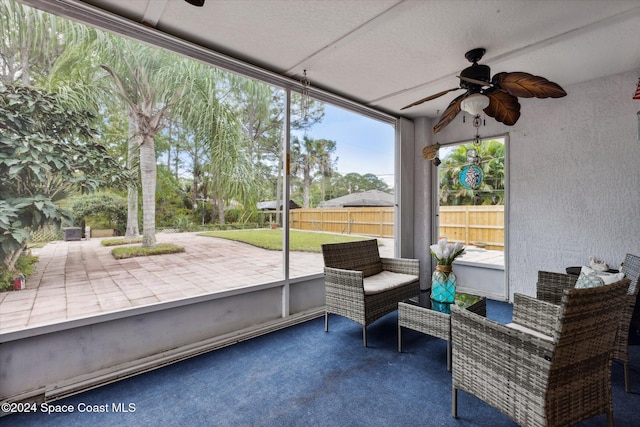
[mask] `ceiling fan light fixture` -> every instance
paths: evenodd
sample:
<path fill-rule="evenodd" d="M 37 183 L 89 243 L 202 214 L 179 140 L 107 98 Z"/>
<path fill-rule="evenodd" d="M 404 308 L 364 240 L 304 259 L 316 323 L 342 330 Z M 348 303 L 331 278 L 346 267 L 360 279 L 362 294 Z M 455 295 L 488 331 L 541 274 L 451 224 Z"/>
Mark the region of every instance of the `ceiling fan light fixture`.
<path fill-rule="evenodd" d="M 478 93 L 474 93 L 463 99 L 461 103 L 460 108 L 464 111 L 474 116 L 478 115 L 488 106 L 490 102 L 489 98 L 485 95 Z"/>

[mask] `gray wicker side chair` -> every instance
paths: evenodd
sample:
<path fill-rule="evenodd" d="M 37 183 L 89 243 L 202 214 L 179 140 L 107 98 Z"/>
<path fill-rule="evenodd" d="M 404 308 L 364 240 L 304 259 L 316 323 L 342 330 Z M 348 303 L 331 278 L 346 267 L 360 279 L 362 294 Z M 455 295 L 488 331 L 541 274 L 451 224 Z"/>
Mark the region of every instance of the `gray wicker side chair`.
<path fill-rule="evenodd" d="M 380 317 L 397 309 L 398 302 L 419 295 L 419 259 L 381 258 L 379 254 L 377 239 L 360 241 L 322 245 L 324 264 L 324 272 L 326 299 L 325 331 L 329 330 L 329 313 L 337 314 L 350 319 L 362 325 L 364 347 L 367 346 L 366 327 Z"/>
<path fill-rule="evenodd" d="M 610 285 L 593 288 L 564 290 L 560 305 L 556 305 L 519 294 L 514 295 L 513 327 L 497 323 L 469 311 L 453 306 L 451 316 L 453 348 L 452 387 L 452 414 L 457 418 L 457 391 L 463 390 L 479 398 L 508 416 L 520 425 L 531 426 L 570 426 L 597 415 L 606 414 L 608 425 L 613 426 L 613 408 L 611 384 L 611 362 L 620 310 L 611 310 L 611 306 L 619 306 L 629 286 L 629 280 L 625 278 Z"/>
<path fill-rule="evenodd" d="M 624 369 L 625 389 L 627 393 L 631 393 L 630 362 L 628 344 L 630 325 L 634 309 L 640 288 L 640 257 L 632 254 L 626 254 L 621 270 L 630 281 L 630 285 L 626 295 L 621 305 L 621 314 L 619 324 L 618 333 L 616 337 L 616 345 L 614 350 L 613 359 L 623 364 Z M 537 298 L 546 301 L 556 304 L 560 303 L 563 289 L 574 287 L 577 279 L 576 275 L 570 275 L 559 273 L 541 271 L 538 273 L 537 294 Z"/>

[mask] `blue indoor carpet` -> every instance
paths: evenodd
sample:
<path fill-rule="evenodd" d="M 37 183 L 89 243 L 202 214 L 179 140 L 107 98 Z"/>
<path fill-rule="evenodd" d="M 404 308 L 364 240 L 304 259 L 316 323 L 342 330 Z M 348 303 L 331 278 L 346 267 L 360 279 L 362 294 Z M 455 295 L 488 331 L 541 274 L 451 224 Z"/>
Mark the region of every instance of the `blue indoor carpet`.
<path fill-rule="evenodd" d="M 487 426 L 516 426 L 504 415 L 466 392 L 459 392 L 457 420 L 451 416 L 451 375 L 446 368 L 446 342 L 408 329 L 403 330 L 403 353 L 397 352 L 397 314 L 391 313 L 368 327 L 368 348 L 363 347 L 361 326 L 340 316 L 330 315 L 329 332 L 324 332 L 324 317 L 259 337 L 58 401 L 48 403 L 53 410 L 65 404 L 75 412 L 47 414 L 40 411 L 32 414 L 16 414 L 0 418 L 0 425 L 23 426 L 226 426 Z M 624 393 L 623 366 L 614 362 L 612 380 L 615 420 L 618 427 L 640 425 L 640 346 L 631 346 L 633 394 Z M 488 317 L 503 323 L 511 321 L 511 305 L 488 300 Z M 583 422 L 580 426 L 606 426 L 606 417 L 602 415 Z"/>

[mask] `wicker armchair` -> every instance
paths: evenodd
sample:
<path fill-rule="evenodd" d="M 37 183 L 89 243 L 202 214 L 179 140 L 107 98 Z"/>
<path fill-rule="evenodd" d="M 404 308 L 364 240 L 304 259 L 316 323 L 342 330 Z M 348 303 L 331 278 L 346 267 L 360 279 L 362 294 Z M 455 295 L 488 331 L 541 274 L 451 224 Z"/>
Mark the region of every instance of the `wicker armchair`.
<path fill-rule="evenodd" d="M 640 257 L 635 255 L 627 254 L 623 263 L 621 270 L 631 282 L 626 295 L 622 303 L 621 313 L 616 341 L 616 345 L 614 350 L 613 359 L 624 365 L 625 391 L 631 393 L 630 366 L 630 361 L 628 347 L 629 331 L 630 325 L 640 286 Z M 577 277 L 573 275 L 540 271 L 538 274 L 537 295 L 538 299 L 556 304 L 560 304 L 563 289 L 574 287 Z"/>
<path fill-rule="evenodd" d="M 611 385 L 611 361 L 620 310 L 610 310 L 611 305 L 619 305 L 629 286 L 629 279 L 623 279 L 610 285 L 593 288 L 565 290 L 559 306 L 517 293 L 514 301 L 513 327 L 497 323 L 469 311 L 453 306 L 451 315 L 453 348 L 452 384 L 452 413 L 457 418 L 457 391 L 462 390 L 474 395 L 505 414 L 519 424 L 529 426 L 569 426 L 596 415 L 607 414 L 608 424 L 613 425 L 613 409 Z"/>
<path fill-rule="evenodd" d="M 390 258 L 380 258 L 376 239 L 362 241 L 322 245 L 325 268 L 324 267 L 326 299 L 325 331 L 329 330 L 328 321 L 330 313 L 337 314 L 348 318 L 362 325 L 364 346 L 367 346 L 366 327 L 380 317 L 397 309 L 398 302 L 419 295 L 419 261 L 412 259 Z"/>

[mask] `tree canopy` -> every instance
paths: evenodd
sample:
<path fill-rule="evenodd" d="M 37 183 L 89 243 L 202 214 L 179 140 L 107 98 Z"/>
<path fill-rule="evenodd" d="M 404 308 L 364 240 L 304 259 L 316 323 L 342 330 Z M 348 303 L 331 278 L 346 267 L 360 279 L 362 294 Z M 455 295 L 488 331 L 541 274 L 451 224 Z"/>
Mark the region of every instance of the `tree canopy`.
<path fill-rule="evenodd" d="M 87 192 L 106 186 L 117 187 L 127 182 L 130 177 L 112 157 L 108 156 L 106 149 L 93 140 L 94 129 L 91 125 L 93 117 L 89 112 L 73 110 L 61 102 L 56 95 L 32 88 L 0 84 L 0 196 L 0 231 L 2 238 L 0 257 L 7 268 L 12 271 L 16 260 L 26 245 L 30 231 L 50 223 L 60 225 L 63 219 L 70 218 L 55 202 L 69 196 L 72 191 Z"/>

